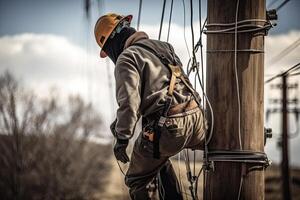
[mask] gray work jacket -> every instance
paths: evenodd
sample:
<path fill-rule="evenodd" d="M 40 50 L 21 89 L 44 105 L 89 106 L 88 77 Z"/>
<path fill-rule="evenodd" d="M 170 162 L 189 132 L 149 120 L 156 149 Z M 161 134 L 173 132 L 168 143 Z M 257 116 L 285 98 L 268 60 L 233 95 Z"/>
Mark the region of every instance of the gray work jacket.
<path fill-rule="evenodd" d="M 115 129 L 118 139 L 130 139 L 133 135 L 136 124 L 140 116 L 146 116 L 162 109 L 166 100 L 171 73 L 166 65 L 162 64 L 159 58 L 149 51 L 141 47 L 133 45 L 135 43 L 142 43 L 150 47 L 166 57 L 170 60 L 172 60 L 171 48 L 174 48 L 168 43 L 156 40 L 142 38 L 126 44 L 124 50 L 119 57 L 116 63 L 115 71 L 116 91 L 116 97 L 119 108 L 117 110 L 117 121 Z M 183 83 L 177 80 L 175 86 L 173 97 L 173 104 L 183 103 L 192 99 L 192 95 Z M 180 60 L 176 55 L 176 62 L 181 64 Z M 131 37 L 135 37 L 134 33 Z"/>

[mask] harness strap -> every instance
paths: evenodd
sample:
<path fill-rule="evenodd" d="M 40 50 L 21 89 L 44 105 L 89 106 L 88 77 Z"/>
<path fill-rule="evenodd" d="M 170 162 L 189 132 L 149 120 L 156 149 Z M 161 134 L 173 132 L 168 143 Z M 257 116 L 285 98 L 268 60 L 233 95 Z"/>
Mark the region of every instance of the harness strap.
<path fill-rule="evenodd" d="M 157 57 L 158 57 L 163 64 L 168 67 L 171 73 L 171 78 L 169 86 L 168 95 L 172 96 L 173 94 L 174 89 L 176 81 L 176 78 L 180 78 L 180 79 L 183 83 L 186 86 L 193 96 L 195 100 L 200 107 L 201 103 L 201 99 L 200 97 L 195 91 L 186 79 L 186 75 L 183 73 L 182 69 L 176 62 L 174 49 L 170 46 L 171 52 L 173 58 L 173 62 L 171 62 L 162 54 L 160 54 L 156 51 L 150 47 L 144 44 L 140 43 L 135 43 L 130 46 L 138 46 L 145 49 L 150 52 Z"/>
<path fill-rule="evenodd" d="M 174 87 L 176 82 L 176 78 L 178 78 L 182 76 L 181 74 L 181 70 L 180 67 L 169 64 L 168 65 L 168 66 L 171 72 L 171 78 L 169 86 L 168 93 L 171 96 L 173 96 Z"/>
<path fill-rule="evenodd" d="M 159 159 L 160 157 L 159 145 L 159 141 L 161 134 L 161 129 L 164 125 L 169 111 L 172 103 L 172 98 L 176 81 L 178 77 L 188 89 L 190 91 L 198 105 L 199 107 L 201 104 L 199 95 L 197 95 L 194 89 L 193 89 L 185 78 L 182 68 L 176 63 L 175 54 L 174 49 L 170 46 L 169 46 L 173 58 L 173 62 L 171 62 L 162 54 L 160 54 L 156 51 L 150 47 L 144 44 L 140 43 L 135 43 L 131 45 L 134 46 L 138 46 L 144 49 L 145 49 L 154 55 L 170 70 L 171 74 L 171 76 L 168 90 L 168 94 L 166 98 L 166 102 L 163 109 L 163 113 L 156 122 L 154 126 L 155 132 L 155 133 L 153 137 L 153 157 Z"/>

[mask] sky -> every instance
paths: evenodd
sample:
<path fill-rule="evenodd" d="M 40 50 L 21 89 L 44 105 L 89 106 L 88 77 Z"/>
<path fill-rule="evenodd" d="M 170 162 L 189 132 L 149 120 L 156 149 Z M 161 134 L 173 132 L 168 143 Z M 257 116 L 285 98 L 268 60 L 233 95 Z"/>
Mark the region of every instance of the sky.
<path fill-rule="evenodd" d="M 114 89 L 113 64 L 108 60 L 99 58 L 99 49 L 94 39 L 93 32 L 93 27 L 99 15 L 109 12 L 116 12 L 124 15 L 129 14 L 134 15 L 132 26 L 136 28 L 139 0 L 92 1 L 90 9 L 91 16 L 89 21 L 87 20 L 83 0 L 0 0 L 0 73 L 9 70 L 20 80 L 23 85 L 34 90 L 41 97 L 49 95 L 49 88 L 55 87 L 60 91 L 61 95 L 80 94 L 87 100 L 92 102 L 102 115 L 105 123 L 105 131 L 108 131 L 109 124 L 115 116 L 116 104 L 114 98 Z M 299 62 L 299 46 L 272 65 L 271 60 L 284 49 L 300 38 L 300 25 L 299 20 L 300 0 L 290 0 L 285 6 L 278 11 L 277 26 L 270 30 L 265 39 L 265 79 Z M 183 37 L 184 33 L 183 0 L 175 0 L 170 35 L 170 42 L 185 65 L 188 60 L 188 54 Z M 140 30 L 147 32 L 151 38 L 157 39 L 163 0 L 143 0 Z M 279 115 L 273 115 L 265 125 L 271 126 L 276 134 L 266 147 L 266 151 L 275 162 L 280 161 L 279 151 L 276 146 L 278 134 L 280 130 Z M 300 165 L 299 148 L 300 136 L 290 140 L 291 161 L 293 165 Z M 278 91 L 272 90 L 266 85 L 265 90 L 265 110 L 275 106 L 269 104 L 269 98 L 277 98 L 281 96 Z M 189 18 L 190 14 L 189 1 L 186 0 L 186 32 L 189 49 L 191 49 L 191 38 Z M 193 1 L 195 36 L 199 36 L 198 0 Z M 166 9 L 162 34 L 162 40 L 166 40 L 168 16 L 170 9 L 170 0 L 168 0 Z M 202 12 L 201 22 L 205 21 L 206 13 L 206 1 L 201 0 Z M 292 129 L 296 128 L 293 116 L 291 116 L 290 124 Z M 271 8 L 275 8 L 284 0 L 277 0 Z M 291 97 L 299 96 L 299 91 L 292 91 Z M 299 82 L 299 78 L 294 77 L 290 82 Z M 204 50 L 206 46 L 206 39 L 204 35 Z M 266 1 L 267 6 L 274 0 Z"/>

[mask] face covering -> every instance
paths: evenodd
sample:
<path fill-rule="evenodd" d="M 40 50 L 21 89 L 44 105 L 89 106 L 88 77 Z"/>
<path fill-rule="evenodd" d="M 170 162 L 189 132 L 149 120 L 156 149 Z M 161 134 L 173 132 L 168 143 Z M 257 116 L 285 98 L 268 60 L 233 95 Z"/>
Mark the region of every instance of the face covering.
<path fill-rule="evenodd" d="M 122 52 L 123 51 L 126 40 L 133 34 L 137 31 L 134 28 L 130 27 L 124 27 L 121 31 L 120 33 L 116 33 L 114 37 L 111 39 L 110 37 L 107 41 L 103 48 L 104 51 L 112 61 L 116 64 L 116 62 L 119 56 Z"/>

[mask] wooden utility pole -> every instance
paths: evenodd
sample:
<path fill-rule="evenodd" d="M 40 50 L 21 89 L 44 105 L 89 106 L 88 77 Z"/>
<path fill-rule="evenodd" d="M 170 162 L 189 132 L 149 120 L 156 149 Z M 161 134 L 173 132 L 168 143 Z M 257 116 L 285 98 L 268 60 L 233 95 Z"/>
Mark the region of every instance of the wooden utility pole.
<path fill-rule="evenodd" d="M 213 136 L 209 146 L 209 150 L 235 150 L 240 149 L 238 131 L 238 109 L 237 86 L 235 78 L 234 61 L 234 51 L 235 43 L 235 34 L 207 34 L 207 93 L 213 107 L 215 123 Z M 263 105 L 264 81 L 264 54 L 261 52 L 252 52 L 244 51 L 237 54 L 237 67 L 241 107 L 241 136 L 243 150 L 264 151 L 263 115 L 264 109 Z M 242 163 L 226 162 L 214 162 L 214 170 L 207 172 L 204 199 L 225 199 L 236 200 L 238 197 L 242 168 Z M 208 0 L 208 24 L 215 23 L 235 23 L 236 0 Z M 264 172 L 256 170 L 249 173 L 244 177 L 242 186 L 240 199 L 253 200 L 260 200 L 264 199 Z M 239 0 L 238 21 L 249 19 L 266 19 L 265 0 Z M 238 33 L 237 45 L 237 49 L 264 49 L 264 33 Z M 219 27 L 212 29 L 208 27 L 208 30 L 224 29 L 224 27 Z M 254 22 L 254 23 L 262 25 L 261 23 Z"/>
<path fill-rule="evenodd" d="M 282 182 L 283 196 L 282 196 L 284 200 L 289 200 L 291 199 L 290 188 L 290 182 L 289 163 L 288 140 L 288 118 L 287 99 L 287 94 L 288 90 L 287 81 L 287 76 L 285 75 L 283 76 L 282 77 L 282 145 L 282 157 L 281 170 Z"/>

